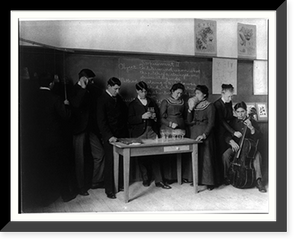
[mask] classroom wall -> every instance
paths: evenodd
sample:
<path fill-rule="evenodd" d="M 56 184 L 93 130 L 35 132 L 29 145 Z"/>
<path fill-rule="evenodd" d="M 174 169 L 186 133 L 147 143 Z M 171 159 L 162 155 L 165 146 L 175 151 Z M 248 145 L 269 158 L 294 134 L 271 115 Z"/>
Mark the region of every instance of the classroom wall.
<path fill-rule="evenodd" d="M 20 21 L 20 37 L 29 40 L 61 48 L 101 50 L 112 51 L 121 51 L 151 53 L 190 55 L 194 55 L 194 19 L 159 19 L 126 19 L 104 20 L 68 20 Z M 257 59 L 267 59 L 268 27 L 268 19 L 253 19 L 248 18 L 242 19 L 221 19 L 213 18 L 209 20 L 217 20 L 217 57 L 224 57 L 237 58 L 237 23 L 252 24 L 257 26 Z"/>
<path fill-rule="evenodd" d="M 31 77 L 33 77 L 34 73 L 51 72 L 59 75 L 62 81 L 65 75 L 65 77 L 74 83 L 78 78 L 78 74 L 79 70 L 85 67 L 91 68 L 96 74 L 95 82 L 103 89 L 105 89 L 105 84 L 109 77 L 120 75 L 120 70 L 118 66 L 118 61 L 121 59 L 139 59 L 160 60 L 164 61 L 169 60 L 175 60 L 178 62 L 184 62 L 199 63 L 199 66 L 203 71 L 200 78 L 203 84 L 206 84 L 211 91 L 212 73 L 212 59 L 208 58 L 190 57 L 158 55 L 148 55 L 107 53 L 87 51 L 79 51 L 72 53 L 64 52 L 51 49 L 38 47 L 20 46 L 19 52 L 20 62 L 20 67 L 27 67 L 30 73 Z M 252 75 L 253 61 L 247 60 L 238 60 L 238 95 L 232 100 L 235 102 L 243 99 L 246 102 L 267 102 L 269 96 L 265 95 L 253 95 L 253 77 Z M 263 135 L 259 145 L 259 151 L 261 152 L 263 160 L 263 171 L 268 179 L 267 173 L 268 165 L 268 121 L 261 121 L 259 125 Z M 212 102 L 219 98 L 219 95 L 210 95 L 209 100 Z"/>
<path fill-rule="evenodd" d="M 212 59 L 195 57 L 194 50 L 194 19 L 117 19 L 113 20 L 85 20 L 19 21 L 19 36 L 24 39 L 58 48 L 74 49 L 75 53 L 64 52 L 36 47 L 27 47 L 30 43 L 22 41 L 20 51 L 20 68 L 28 66 L 30 73 L 47 71 L 60 74 L 75 81 L 80 68 L 86 68 L 86 64 L 95 70 L 99 69 L 96 80 L 104 88 L 107 77 L 113 76 L 119 72 L 116 66 L 119 56 L 147 59 L 156 58 L 170 60 L 177 59 L 203 63 L 209 68 L 201 73 L 204 82 L 211 88 L 211 75 L 207 70 L 211 71 Z M 250 24 L 256 25 L 257 54 L 256 59 L 268 60 L 268 19 L 218 19 L 214 18 L 217 22 L 217 57 L 223 58 L 237 58 L 237 23 Z M 253 61 L 238 59 L 238 75 L 237 80 L 238 94 L 236 100 L 242 99 L 247 102 L 268 102 L 268 95 L 253 95 Z M 259 123 L 264 136 L 260 144 L 260 148 L 264 161 L 264 172 L 267 172 L 268 164 L 268 121 Z M 220 95 L 212 95 L 209 100 L 214 101 Z M 159 57 L 147 57 L 157 54 Z"/>

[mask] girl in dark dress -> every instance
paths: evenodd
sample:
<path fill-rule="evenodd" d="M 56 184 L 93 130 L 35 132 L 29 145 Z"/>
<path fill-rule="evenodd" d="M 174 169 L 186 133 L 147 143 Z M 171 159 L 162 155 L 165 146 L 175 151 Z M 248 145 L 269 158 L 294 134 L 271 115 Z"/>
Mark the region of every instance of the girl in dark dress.
<path fill-rule="evenodd" d="M 215 119 L 215 134 L 216 144 L 217 162 L 215 174 L 215 179 L 216 185 L 222 185 L 224 180 L 223 175 L 224 177 L 224 172 L 222 160 L 222 156 L 229 146 L 225 141 L 225 136 L 229 134 L 239 138 L 243 135 L 239 132 L 234 130 L 230 125 L 231 120 L 234 118 L 233 113 L 232 99 L 234 88 L 231 84 L 222 84 L 221 98 L 215 101 L 214 104 L 216 110 Z"/>
<path fill-rule="evenodd" d="M 161 118 L 161 128 L 164 129 L 185 129 L 184 117 L 185 111 L 185 103 L 183 99 L 182 100 L 182 95 L 185 89 L 183 84 L 179 83 L 177 83 L 172 86 L 171 90 L 171 94 L 168 98 L 163 100 L 161 104 L 160 110 Z"/>
<path fill-rule="evenodd" d="M 207 101 L 209 91 L 205 85 L 197 85 L 195 91 L 195 97 L 190 98 L 188 102 L 188 108 L 187 122 L 189 123 L 190 127 L 191 138 L 201 142 L 198 146 L 199 148 L 198 152 L 199 178 L 199 191 L 202 191 L 206 189 L 212 190 L 215 183 L 214 180 L 215 153 L 215 141 L 213 133 L 213 129 L 215 120 L 215 109 L 213 104 Z"/>
<path fill-rule="evenodd" d="M 174 83 L 170 91 L 171 95 L 166 99 L 161 102 L 160 111 L 161 125 L 161 129 L 167 130 L 180 129 L 185 129 L 185 122 L 186 106 L 184 100 L 182 99 L 182 95 L 185 90 L 184 84 L 179 83 Z M 176 160 L 175 156 L 163 156 L 164 160 L 163 169 L 165 179 L 167 183 L 171 184 L 177 179 L 176 164 L 174 164 Z M 182 170 L 185 172 L 185 169 Z"/>

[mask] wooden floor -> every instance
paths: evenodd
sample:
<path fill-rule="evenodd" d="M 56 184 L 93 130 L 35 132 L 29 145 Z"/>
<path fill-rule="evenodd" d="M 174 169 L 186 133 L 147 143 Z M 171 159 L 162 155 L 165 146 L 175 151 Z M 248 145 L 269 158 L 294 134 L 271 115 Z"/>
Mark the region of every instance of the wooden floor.
<path fill-rule="evenodd" d="M 247 189 L 243 190 L 235 188 L 231 186 L 222 186 L 211 191 L 207 190 L 195 194 L 193 188 L 188 184 L 184 184 L 180 185 L 177 183 L 172 184 L 172 189 L 168 190 L 156 187 L 153 182 L 149 187 L 144 187 L 141 182 L 135 182 L 129 186 L 129 202 L 124 204 L 124 199 L 123 192 L 116 193 L 117 199 L 108 199 L 105 194 L 104 189 L 89 190 L 89 196 L 78 196 L 69 202 L 63 202 L 60 198 L 47 207 L 41 208 L 37 210 L 31 210 L 35 213 L 86 212 L 127 212 L 178 211 L 216 211 L 220 212 L 225 211 L 245 211 L 263 213 L 268 213 L 268 193 L 260 193 L 257 188 Z"/>

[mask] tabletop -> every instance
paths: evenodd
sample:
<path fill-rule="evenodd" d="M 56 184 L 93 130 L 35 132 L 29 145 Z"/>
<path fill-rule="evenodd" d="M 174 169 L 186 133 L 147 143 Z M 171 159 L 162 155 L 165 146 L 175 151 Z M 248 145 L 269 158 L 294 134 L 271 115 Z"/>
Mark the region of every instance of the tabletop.
<path fill-rule="evenodd" d="M 166 140 L 161 138 L 155 139 L 138 139 L 140 140 L 128 138 L 123 138 L 118 141 L 110 144 L 114 145 L 119 148 L 139 148 L 146 147 L 169 146 L 184 145 L 188 145 L 202 143 L 199 141 L 197 141 L 193 139 L 188 138 L 176 139 L 170 139 Z"/>

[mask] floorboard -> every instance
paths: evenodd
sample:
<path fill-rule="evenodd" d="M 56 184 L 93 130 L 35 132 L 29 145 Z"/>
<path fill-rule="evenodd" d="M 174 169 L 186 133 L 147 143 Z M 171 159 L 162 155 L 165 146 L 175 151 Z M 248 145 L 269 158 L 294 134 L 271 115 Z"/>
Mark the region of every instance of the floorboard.
<path fill-rule="evenodd" d="M 195 194 L 193 188 L 188 184 L 184 184 L 180 185 L 177 183 L 172 184 L 172 189 L 167 189 L 157 188 L 153 182 L 149 187 L 144 187 L 141 182 L 135 182 L 129 186 L 129 202 L 124 204 L 124 192 L 117 193 L 117 199 L 111 199 L 107 198 L 104 189 L 89 189 L 89 196 L 78 196 L 69 202 L 65 202 L 60 198 L 48 206 L 38 210 L 30 210 L 33 212 L 51 213 L 74 212 L 158 212 L 188 211 L 222 212 L 233 211 L 268 213 L 268 206 L 269 202 L 268 193 L 261 193 L 255 188 L 242 190 L 229 186 L 222 186 L 211 191 L 207 190 Z"/>

